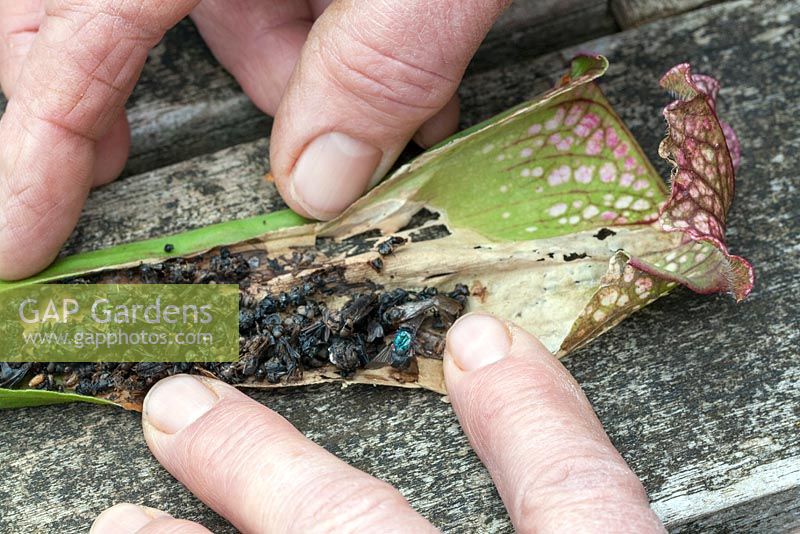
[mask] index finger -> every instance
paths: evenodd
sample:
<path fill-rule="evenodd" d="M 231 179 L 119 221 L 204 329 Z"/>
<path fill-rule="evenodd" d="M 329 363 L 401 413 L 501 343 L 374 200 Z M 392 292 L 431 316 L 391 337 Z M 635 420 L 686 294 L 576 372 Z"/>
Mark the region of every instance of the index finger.
<path fill-rule="evenodd" d="M 148 50 L 160 40 L 166 30 L 190 12 L 199 0 L 117 2 L 113 0 L 54 0 L 46 7 L 46 15 L 15 85 L 14 93 L 0 122 L 0 279 L 18 279 L 43 269 L 52 261 L 74 227 L 89 191 L 97 144 L 119 117 L 145 62 Z"/>
<path fill-rule="evenodd" d="M 488 315 L 472 314 L 459 319 L 448 334 L 444 366 L 448 394 L 464 430 L 478 455 L 487 467 L 518 531 L 525 532 L 664 532 L 663 527 L 651 509 L 644 488 L 612 444 L 579 386 L 564 367 L 534 337 L 515 326 L 506 324 Z"/>
<path fill-rule="evenodd" d="M 305 437 L 285 419 L 231 386 L 218 381 L 187 375 L 175 375 L 156 384 L 145 398 L 143 409 L 143 429 L 148 446 L 162 465 L 200 499 L 245 532 L 434 532 L 432 525 L 415 511 L 394 487 L 347 464 Z"/>

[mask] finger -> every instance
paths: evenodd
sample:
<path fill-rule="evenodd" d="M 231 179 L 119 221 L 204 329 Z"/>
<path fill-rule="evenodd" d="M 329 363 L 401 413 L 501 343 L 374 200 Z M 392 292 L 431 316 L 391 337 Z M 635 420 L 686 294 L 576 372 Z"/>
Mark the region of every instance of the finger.
<path fill-rule="evenodd" d="M 148 50 L 158 42 L 166 30 L 188 13 L 198 0 L 119 2 L 112 0 L 54 0 L 48 4 L 46 15 L 15 84 L 14 93 L 0 122 L 0 278 L 15 279 L 30 275 L 50 263 L 74 226 L 92 183 L 98 144 L 122 114 L 124 104 L 145 62 Z"/>
<path fill-rule="evenodd" d="M 435 115 L 426 121 L 414 135 L 413 140 L 421 147 L 427 149 L 437 144 L 457 132 L 460 112 L 460 100 L 457 94 Z"/>
<path fill-rule="evenodd" d="M 18 78 L 40 25 L 45 16 L 44 4 L 43 0 L 25 0 L 21 1 L 0 1 L 0 83 L 7 98 L 12 97 Z M 124 111 L 110 129 L 109 133 L 97 143 L 97 156 L 92 175 L 92 186 L 103 185 L 115 179 L 122 171 L 127 160 L 130 146 L 130 131 Z"/>
<path fill-rule="evenodd" d="M 339 0 L 326 9 L 314 24 L 276 115 L 271 140 L 271 171 L 286 202 L 301 214 L 321 219 L 330 219 L 342 211 L 387 171 L 415 132 L 452 99 L 468 62 L 493 22 L 508 2 L 497 0 L 406 0 L 394 2 L 358 2 L 354 0 Z"/>
<path fill-rule="evenodd" d="M 90 534 L 209 534 L 209 530 L 194 522 L 176 519 L 166 513 L 156 509 L 125 503 L 121 503 L 105 510 L 96 518 L 90 529 Z"/>
<path fill-rule="evenodd" d="M 178 375 L 159 382 L 148 394 L 144 402 L 143 423 L 145 438 L 152 452 L 168 471 L 191 490 L 194 494 L 244 532 L 364 531 L 433 531 L 433 527 L 411 508 L 399 492 L 389 485 L 348 465 L 307 439 L 285 419 L 228 385 L 221 382 L 184 375 Z"/>
<path fill-rule="evenodd" d="M 10 96 L 32 43 L 39 29 L 40 24 L 45 15 L 43 0 L 0 0 L 0 86 L 7 97 Z"/>
<path fill-rule="evenodd" d="M 116 179 L 122 172 L 128 159 L 130 150 L 131 136 L 130 128 L 125 111 L 123 110 L 107 132 L 96 144 L 96 152 L 95 161 L 90 178 L 92 187 L 98 187 L 109 183 Z"/>
<path fill-rule="evenodd" d="M 663 527 L 649 507 L 647 496 L 640 482 L 611 443 L 579 386 L 564 367 L 533 337 L 515 326 L 502 323 L 489 315 L 473 314 L 460 319 L 448 334 L 444 367 L 448 393 L 463 428 L 475 450 L 489 471 L 517 529 L 526 532 L 617 532 L 663 532 Z"/>
<path fill-rule="evenodd" d="M 219 61 L 236 79 L 245 92 L 261 110 L 270 115 L 274 115 L 312 24 L 314 13 L 306 1 L 242 0 L 203 0 L 192 13 L 192 18 L 209 47 Z"/>

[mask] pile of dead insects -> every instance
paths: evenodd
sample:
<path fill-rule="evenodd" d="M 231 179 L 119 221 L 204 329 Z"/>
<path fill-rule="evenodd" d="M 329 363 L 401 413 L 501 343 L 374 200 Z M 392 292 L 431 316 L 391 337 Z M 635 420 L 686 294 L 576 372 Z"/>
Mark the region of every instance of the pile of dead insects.
<path fill-rule="evenodd" d="M 180 373 L 211 374 L 228 383 L 239 384 L 246 381 L 289 382 L 300 379 L 303 371 L 333 364 L 344 377 L 366 366 L 389 364 L 400 369 L 408 368 L 415 356 L 441 358 L 447 329 L 462 314 L 468 294 L 466 286 L 458 284 L 451 292 L 439 293 L 434 287 L 416 291 L 397 289 L 387 291 L 368 281 L 362 284 L 345 284 L 340 273 L 322 270 L 302 279 L 290 290 L 256 300 L 242 291 L 239 311 L 240 357 L 235 363 L 0 363 L 0 387 L 8 388 L 18 386 L 57 391 L 72 390 L 80 394 L 97 395 L 113 391 L 144 392 L 161 378 Z M 121 279 L 150 283 L 238 283 L 244 288 L 252 282 L 250 274 L 268 272 L 270 276 L 284 273 L 286 264 L 311 264 L 313 259 L 297 257 L 282 262 L 252 255 L 233 253 L 223 247 L 215 256 L 197 259 L 175 259 L 125 270 Z M 73 279 L 70 283 L 88 283 L 118 279 L 101 274 L 89 278 Z M 344 304 L 333 310 L 326 305 L 331 296 L 345 294 Z"/>

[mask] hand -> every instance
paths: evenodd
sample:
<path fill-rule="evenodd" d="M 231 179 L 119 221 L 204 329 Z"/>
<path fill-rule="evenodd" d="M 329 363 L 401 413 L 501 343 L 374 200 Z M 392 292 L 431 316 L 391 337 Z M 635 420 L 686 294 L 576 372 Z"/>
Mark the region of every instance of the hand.
<path fill-rule="evenodd" d="M 466 435 L 491 475 L 518 532 L 664 532 L 663 526 L 650 508 L 643 487 L 610 442 L 581 389 L 568 372 L 535 338 L 518 328 L 485 315 L 473 314 L 460 319 L 449 332 L 443 364 L 449 396 Z M 433 532 L 436 528 L 411 508 L 396 489 L 348 465 L 304 437 L 285 419 L 228 385 L 211 380 L 181 375 L 162 380 L 149 393 L 144 404 L 143 424 L 146 441 L 158 460 L 199 498 L 244 532 Z M 90 534 L 118 533 L 209 532 L 200 525 L 174 518 L 154 509 L 125 504 L 110 507 L 96 519 Z"/>
<path fill-rule="evenodd" d="M 0 85 L 10 101 L 0 123 L 0 279 L 19 279 L 41 270 L 51 262 L 75 226 L 90 188 L 113 180 L 124 167 L 131 141 L 124 108 L 150 50 L 167 30 L 189 13 L 216 57 L 231 72 L 258 107 L 275 118 L 271 141 L 271 167 L 279 190 L 290 207 L 304 215 L 320 219 L 332 219 L 385 174 L 412 136 L 423 146 L 434 144 L 456 130 L 458 117 L 457 87 L 469 60 L 497 16 L 510 0 L 397 0 L 393 1 L 339 0 L 133 0 L 0 0 Z"/>

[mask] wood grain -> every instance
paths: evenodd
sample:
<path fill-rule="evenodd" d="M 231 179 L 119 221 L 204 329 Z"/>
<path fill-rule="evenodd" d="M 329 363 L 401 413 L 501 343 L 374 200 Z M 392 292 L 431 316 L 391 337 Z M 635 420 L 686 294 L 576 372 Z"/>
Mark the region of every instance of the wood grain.
<path fill-rule="evenodd" d="M 721 0 L 610 0 L 610 8 L 618 24 L 624 29 L 630 28 L 658 19 L 686 12 L 704 6 L 718 2 Z"/>
<path fill-rule="evenodd" d="M 262 140 L 238 145 L 116 182 L 106 187 L 93 191 L 79 221 L 78 226 L 63 250 L 64 254 L 107 247 L 116 243 L 134 241 L 162 235 L 168 235 L 218 222 L 252 216 L 285 208 L 273 184 L 263 178 L 268 170 L 268 141 Z"/>
<path fill-rule="evenodd" d="M 536 57 L 558 48 L 615 32 L 618 26 L 610 11 L 608 0 L 525 0 L 513 2 L 497 22 L 471 63 L 469 71 L 474 72 L 492 69 L 503 63 L 519 61 L 523 59 Z"/>
<path fill-rule="evenodd" d="M 800 528 L 800 489 L 793 488 L 788 490 L 773 493 L 761 498 L 752 500 L 740 506 L 726 509 L 675 527 L 671 530 L 676 533 L 711 532 L 797 532 Z"/>
<path fill-rule="evenodd" d="M 607 53 L 613 66 L 601 86 L 648 153 L 654 156 L 665 129 L 659 111 L 668 99 L 657 86 L 658 77 L 671 65 L 687 60 L 724 81 L 720 113 L 736 128 L 743 142 L 743 161 L 728 233 L 731 250 L 750 259 L 757 269 L 756 289 L 748 300 L 737 306 L 726 296 L 704 297 L 680 290 L 650 306 L 564 362 L 584 388 L 616 446 L 643 481 L 660 516 L 675 532 L 736 531 L 787 532 L 799 523 L 800 489 L 800 333 L 797 328 L 800 251 L 800 193 L 798 189 L 800 126 L 792 110 L 800 98 L 795 69 L 800 60 L 800 0 L 744 0 L 717 5 L 534 59 L 510 61 L 492 70 L 471 75 L 463 86 L 464 121 L 471 124 L 537 93 L 559 76 L 566 61 L 577 49 Z M 218 533 L 233 530 L 179 485 L 148 455 L 135 414 L 93 406 L 61 406 L 3 413 L 0 428 L 0 532 L 82 532 L 97 513 L 114 502 L 130 501 L 159 506 L 178 516 L 201 521 Z M 256 393 L 256 398 L 288 418 L 314 440 L 352 464 L 396 485 L 418 510 L 446 532 L 510 532 L 510 525 L 490 478 L 470 449 L 449 406 L 434 394 L 357 386 L 344 389 L 331 385 L 307 389 Z M 120 181 L 94 193 L 69 247 L 74 251 L 178 230 L 276 208 L 279 202 L 260 176 L 266 168 L 266 143 L 253 141 Z"/>

